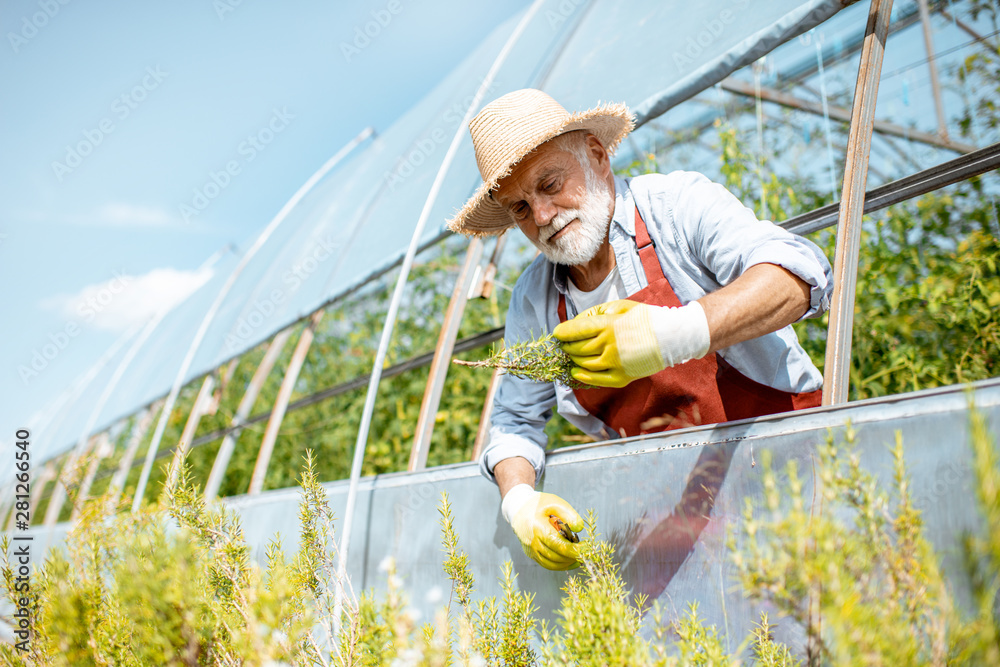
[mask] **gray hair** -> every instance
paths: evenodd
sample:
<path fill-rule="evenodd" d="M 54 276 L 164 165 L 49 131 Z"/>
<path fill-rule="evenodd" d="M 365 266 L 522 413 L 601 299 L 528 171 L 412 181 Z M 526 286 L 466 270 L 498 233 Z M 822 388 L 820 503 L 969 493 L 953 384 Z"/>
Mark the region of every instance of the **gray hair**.
<path fill-rule="evenodd" d="M 585 139 L 593 133 L 586 130 L 575 130 L 557 136 L 546 142 L 557 149 L 568 153 L 574 156 L 584 171 L 586 185 L 588 190 L 602 187 L 607 189 L 603 183 L 599 184 L 596 174 L 590 162 L 590 157 Z"/>

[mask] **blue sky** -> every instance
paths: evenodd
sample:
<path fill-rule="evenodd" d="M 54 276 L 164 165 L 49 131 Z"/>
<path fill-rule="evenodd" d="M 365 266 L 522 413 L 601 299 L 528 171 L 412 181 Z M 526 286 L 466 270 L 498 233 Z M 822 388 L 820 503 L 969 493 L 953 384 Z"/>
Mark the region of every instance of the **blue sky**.
<path fill-rule="evenodd" d="M 396 0 L 356 2 L 207 0 L 161 3 L 12 0 L 0 5 L 0 67 L 3 162 L 0 174 L 0 279 L 2 283 L 0 444 L 9 442 L 18 426 L 37 427 L 33 413 L 60 393 L 134 323 L 144 321 L 154 308 L 182 297 L 208 277 L 207 260 L 230 244 L 246 245 L 318 167 L 367 125 L 383 130 L 431 88 L 501 22 L 528 3 L 415 2 Z M 200 199 L 213 175 L 224 184 L 210 201 Z M 231 161 L 239 164 L 239 173 L 218 176 Z"/>

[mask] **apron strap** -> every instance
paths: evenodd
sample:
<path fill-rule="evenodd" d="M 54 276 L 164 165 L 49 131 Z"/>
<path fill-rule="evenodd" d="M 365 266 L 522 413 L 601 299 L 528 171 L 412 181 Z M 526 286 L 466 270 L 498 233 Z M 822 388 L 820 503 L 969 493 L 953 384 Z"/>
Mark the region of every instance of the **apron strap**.
<path fill-rule="evenodd" d="M 657 257 L 655 244 L 650 237 L 646 226 L 636 206 L 635 211 L 635 237 L 637 249 L 646 277 L 648 285 L 665 278 L 662 268 Z"/>

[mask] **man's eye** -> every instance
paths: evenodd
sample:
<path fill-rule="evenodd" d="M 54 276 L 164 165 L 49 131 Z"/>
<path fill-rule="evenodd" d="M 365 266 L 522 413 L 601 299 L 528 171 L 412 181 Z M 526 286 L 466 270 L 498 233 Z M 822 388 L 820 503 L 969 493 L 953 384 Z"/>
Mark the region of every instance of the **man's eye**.
<path fill-rule="evenodd" d="M 523 218 L 527 213 L 528 209 L 527 205 L 522 202 L 512 207 L 512 211 L 515 217 L 519 219 Z"/>
<path fill-rule="evenodd" d="M 556 188 L 556 182 L 557 181 L 553 180 L 543 186 L 543 190 L 547 192 L 551 192 L 555 190 Z"/>

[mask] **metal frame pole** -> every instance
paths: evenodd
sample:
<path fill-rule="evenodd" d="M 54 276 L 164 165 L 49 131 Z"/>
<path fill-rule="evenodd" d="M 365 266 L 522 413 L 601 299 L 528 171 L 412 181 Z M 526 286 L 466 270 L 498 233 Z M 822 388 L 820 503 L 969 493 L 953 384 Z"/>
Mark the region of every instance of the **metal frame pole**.
<path fill-rule="evenodd" d="M 280 332 L 273 338 L 247 387 L 231 423 L 232 430 L 225 435 L 218 451 L 205 488 L 204 497 L 207 502 L 216 498 L 241 430 L 266 380 L 278 359 L 292 333 L 290 328 Z"/>
<path fill-rule="evenodd" d="M 290 398 L 309 349 L 314 339 L 315 328 L 325 312 L 320 310 L 313 314 L 301 334 L 280 387 L 260 448 L 248 491 L 248 495 L 257 495 L 262 491 L 265 478 L 274 447 Z"/>
<path fill-rule="evenodd" d="M 868 165 L 878 88 L 893 0 L 872 0 L 854 97 L 842 195 L 840 205 L 836 252 L 833 273 L 833 294 L 830 311 L 824 374 L 823 405 L 831 405 L 846 402 L 849 388 L 852 334 L 861 226 L 865 199 Z"/>
<path fill-rule="evenodd" d="M 473 237 L 468 244 L 465 260 L 457 278 L 453 292 L 447 308 L 429 373 L 416 428 L 407 471 L 425 469 L 436 418 L 455 343 L 462 319 L 470 290 L 474 283 L 479 265 L 483 255 L 484 243 L 480 238 Z"/>
<path fill-rule="evenodd" d="M 128 340 L 134 335 L 138 328 L 134 326 L 130 328 L 116 340 L 97 362 L 90 367 L 85 374 L 74 381 L 73 385 L 59 396 L 45 413 L 55 415 L 46 421 L 34 433 L 34 442 L 46 442 L 41 434 L 58 433 L 55 427 L 60 425 L 65 417 L 69 413 L 74 402 L 78 399 L 94 380 L 98 374 L 113 359 Z M 49 508 L 55 502 L 60 508 L 65 498 L 65 490 L 58 476 L 51 494 Z M 82 449 L 86 446 L 87 438 L 85 433 L 69 451 L 67 463 L 74 462 L 82 453 Z M 49 515 L 47 510 L 46 523 Z"/>

